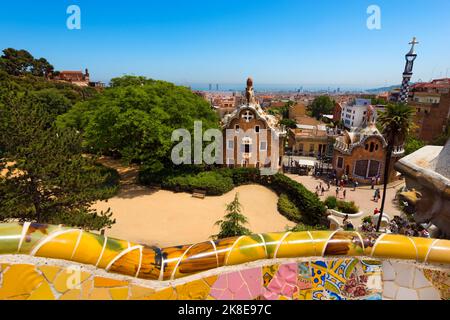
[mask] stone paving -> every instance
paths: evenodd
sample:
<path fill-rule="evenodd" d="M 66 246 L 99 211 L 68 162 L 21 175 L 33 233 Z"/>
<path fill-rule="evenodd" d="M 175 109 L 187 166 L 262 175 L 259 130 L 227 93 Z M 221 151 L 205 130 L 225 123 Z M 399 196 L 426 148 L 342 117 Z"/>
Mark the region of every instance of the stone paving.
<path fill-rule="evenodd" d="M 383 185 L 377 186 L 372 190 L 370 186 L 364 186 L 357 187 L 355 192 L 352 187 L 345 187 L 346 191 L 346 201 L 354 201 L 361 211 L 363 211 L 363 217 L 373 215 L 374 209 L 376 208 L 380 209 L 381 205 L 381 199 L 377 202 L 373 201 L 374 190 L 379 187 L 382 195 Z M 388 186 L 384 212 L 390 217 L 401 214 L 400 210 L 395 205 L 394 200 L 397 190 L 404 186 L 404 181 L 400 180 L 390 184 Z M 311 191 L 314 192 L 317 185 L 322 182 L 326 190 L 326 179 L 312 176 L 302 176 L 294 174 L 286 174 L 286 175 L 302 184 Z M 336 186 L 332 185 L 331 186 L 329 191 L 325 191 L 323 196 L 320 196 L 321 200 L 325 200 L 329 196 L 336 196 Z M 360 218 L 351 219 L 354 226 L 357 227 L 361 225 L 362 221 L 362 217 Z M 343 200 L 342 195 L 342 190 L 339 194 L 339 199 Z"/>

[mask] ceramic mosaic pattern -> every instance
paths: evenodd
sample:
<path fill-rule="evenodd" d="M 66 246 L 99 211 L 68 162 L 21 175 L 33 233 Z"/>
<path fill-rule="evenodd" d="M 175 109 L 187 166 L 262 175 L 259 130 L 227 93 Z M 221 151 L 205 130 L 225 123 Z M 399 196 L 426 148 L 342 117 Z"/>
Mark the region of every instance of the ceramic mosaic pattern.
<path fill-rule="evenodd" d="M 383 264 L 383 299 L 400 300 L 423 300 L 450 299 L 450 273 L 447 271 L 429 269 L 415 265 L 400 262 L 384 261 Z"/>
<path fill-rule="evenodd" d="M 0 264 L 0 299 L 234 299 L 244 299 L 341 300 L 360 299 L 449 298 L 448 264 L 450 264 L 450 241 L 385 234 L 370 236 L 355 232 L 333 231 L 314 231 L 259 234 L 164 248 L 150 247 L 123 240 L 114 239 L 76 229 L 59 226 L 31 223 L 0 224 L 0 261 L 10 261 L 2 259 L 2 255 L 34 256 L 45 261 L 50 258 L 62 261 L 94 266 L 93 270 L 104 269 L 109 276 L 98 277 L 97 272 L 82 272 L 77 280 L 78 288 L 71 287 L 72 277 L 61 267 L 48 265 L 44 266 L 29 264 Z M 226 266 L 236 266 L 233 270 L 216 275 L 195 280 L 180 280 L 186 277 L 205 272 L 216 274 L 215 269 Z M 428 264 L 439 264 L 445 267 L 440 271 L 433 269 L 419 269 L 413 266 L 415 261 L 417 266 Z M 262 260 L 268 261 L 258 267 L 245 267 L 249 263 Z M 280 264 L 270 263 L 270 259 L 280 259 L 287 262 Z M 144 280 L 157 280 L 160 286 L 149 283 Z M 183 284 L 173 285 L 168 280 L 177 280 Z M 379 261 L 386 261 L 382 267 Z"/>
<path fill-rule="evenodd" d="M 95 266 L 110 272 L 150 280 L 167 280 L 176 279 L 224 266 L 237 265 L 258 260 L 279 258 L 326 257 L 342 256 L 355 257 L 361 256 L 377 258 L 404 259 L 420 262 L 450 264 L 450 241 L 408 237 L 400 235 L 383 234 L 373 237 L 355 232 L 333 231 L 314 231 L 259 234 L 198 243 L 193 245 L 184 245 L 166 248 L 150 247 L 123 240 L 114 239 L 76 229 L 33 223 L 13 224 L 0 224 L 0 254 L 27 254 L 33 256 L 66 260 Z"/>

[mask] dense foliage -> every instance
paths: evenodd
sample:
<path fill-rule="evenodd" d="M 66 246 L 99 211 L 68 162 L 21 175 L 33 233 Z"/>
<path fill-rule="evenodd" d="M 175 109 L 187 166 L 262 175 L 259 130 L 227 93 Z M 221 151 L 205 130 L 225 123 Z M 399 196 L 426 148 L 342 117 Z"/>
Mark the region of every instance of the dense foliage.
<path fill-rule="evenodd" d="M 234 188 L 233 181 L 230 177 L 223 176 L 218 172 L 212 171 L 206 172 L 201 172 L 197 174 L 191 174 L 181 175 L 173 177 L 169 177 L 162 182 L 162 187 L 168 189 L 178 191 L 191 192 L 197 189 L 205 190 L 207 195 L 221 195 L 232 190 Z"/>
<path fill-rule="evenodd" d="M 90 100 L 78 103 L 67 113 L 57 118 L 58 126 L 62 128 L 73 128 L 81 132 L 85 149 L 91 153 L 120 156 L 125 162 L 132 162 L 140 164 L 147 180 L 156 179 L 164 169 L 169 169 L 173 167 L 170 157 L 171 150 L 175 143 L 171 141 L 172 131 L 181 128 L 186 129 L 192 134 L 194 130 L 194 121 L 201 121 L 203 130 L 218 127 L 218 119 L 216 114 L 205 100 L 191 92 L 188 88 L 175 85 L 171 83 L 138 77 L 128 76 L 111 80 L 112 87 Z"/>
<path fill-rule="evenodd" d="M 237 236 L 247 235 L 251 234 L 251 231 L 242 225 L 249 223 L 247 219 L 242 213 L 242 207 L 239 201 L 237 192 L 233 201 L 226 206 L 226 214 L 223 220 L 220 220 L 214 223 L 220 227 L 220 231 L 218 234 L 211 236 L 215 239 L 220 239 Z"/>
<path fill-rule="evenodd" d="M 0 162 L 0 169 L 3 173 L 0 179 L 0 220 L 17 219 L 24 221 L 34 221 L 83 227 L 89 229 L 99 229 L 110 226 L 114 223 L 109 212 L 98 213 L 90 207 L 96 200 L 109 198 L 115 191 L 117 177 L 109 170 L 94 164 L 93 160 L 83 156 L 81 152 L 81 137 L 73 130 L 59 130 L 54 124 L 52 115 L 47 110 L 48 106 L 43 102 L 39 103 L 25 95 L 23 98 L 4 99 L 0 105 L 0 148 L 2 152 L 2 158 Z"/>
<path fill-rule="evenodd" d="M 287 218 L 292 221 L 297 222 L 301 222 L 301 218 L 302 218 L 300 211 L 296 206 L 289 198 L 286 194 L 281 194 L 279 197 L 277 204 L 277 208 L 280 213 Z"/>
<path fill-rule="evenodd" d="M 34 221 L 83 227 L 87 229 L 100 229 L 111 226 L 113 222 L 110 211 L 98 213 L 90 207 L 97 200 L 109 198 L 117 192 L 119 176 L 116 171 L 96 164 L 94 160 L 82 155 L 81 137 L 74 129 L 58 129 L 55 124 L 56 117 L 70 110 L 74 104 L 99 94 L 95 89 L 87 87 L 79 87 L 68 83 L 49 81 L 45 78 L 53 67 L 46 66 L 46 59 L 34 59 L 28 52 L 21 50 L 6 49 L 0 61 L 0 221 L 15 219 L 22 221 Z"/>
<path fill-rule="evenodd" d="M 44 58 L 35 59 L 28 51 L 24 50 L 17 50 L 12 48 L 8 48 L 3 50 L 3 54 L 0 58 L 0 69 L 6 72 L 11 75 L 19 76 L 27 74 L 31 74 L 35 76 L 47 76 L 54 71 L 54 67 Z"/>
<path fill-rule="evenodd" d="M 418 150 L 426 145 L 427 144 L 423 141 L 419 139 L 410 136 L 406 139 L 405 144 L 405 156 L 410 154 Z"/>
<path fill-rule="evenodd" d="M 334 109 L 335 103 L 329 96 L 318 96 L 320 97 L 316 97 L 310 106 L 308 106 L 308 110 L 310 111 L 311 115 L 312 116 L 319 120 L 323 115 L 328 114 L 332 114 Z"/>

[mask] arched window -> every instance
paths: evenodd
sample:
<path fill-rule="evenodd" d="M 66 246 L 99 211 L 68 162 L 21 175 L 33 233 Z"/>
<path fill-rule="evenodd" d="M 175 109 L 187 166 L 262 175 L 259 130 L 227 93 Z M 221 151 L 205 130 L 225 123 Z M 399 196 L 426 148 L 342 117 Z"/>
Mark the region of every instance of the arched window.
<path fill-rule="evenodd" d="M 369 152 L 373 152 L 375 147 L 375 146 L 374 142 L 371 142 L 370 144 L 370 148 Z"/>

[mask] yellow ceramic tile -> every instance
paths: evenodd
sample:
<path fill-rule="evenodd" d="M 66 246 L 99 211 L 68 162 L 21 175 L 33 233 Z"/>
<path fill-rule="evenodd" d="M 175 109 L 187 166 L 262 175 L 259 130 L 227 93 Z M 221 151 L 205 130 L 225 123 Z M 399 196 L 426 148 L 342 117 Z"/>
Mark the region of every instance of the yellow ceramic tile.
<path fill-rule="evenodd" d="M 17 296 L 22 295 L 30 295 L 41 283 L 45 281 L 44 277 L 38 273 L 33 265 L 21 264 L 17 264 L 15 265 L 11 265 L 2 275 L 2 285 L 0 289 L 0 300 L 5 298 Z"/>
<path fill-rule="evenodd" d="M 93 288 L 89 296 L 89 300 L 110 300 L 112 299 L 109 293 L 109 289 L 105 288 Z"/>
<path fill-rule="evenodd" d="M 89 279 L 85 281 L 81 284 L 81 299 L 86 300 L 89 298 L 89 295 L 93 287 L 93 280 Z"/>
<path fill-rule="evenodd" d="M 97 287 L 117 287 L 128 286 L 128 281 L 123 281 L 109 278 L 101 277 L 95 277 L 94 280 L 94 286 Z"/>
<path fill-rule="evenodd" d="M 322 256 L 323 253 L 329 239 L 332 233 L 333 232 L 327 231 L 309 231 L 309 232 L 314 240 L 313 244 L 314 246 L 315 252 L 315 256 Z"/>
<path fill-rule="evenodd" d="M 176 290 L 178 297 L 179 300 L 204 300 L 209 294 L 210 288 L 204 281 L 200 280 L 196 280 L 185 284 L 177 286 Z"/>
<path fill-rule="evenodd" d="M 72 270 L 67 268 L 61 271 L 56 278 L 53 283 L 55 289 L 59 292 L 63 293 L 71 289 L 79 289 L 81 283 L 90 277 L 90 273 L 84 272 L 78 272 L 76 269 Z"/>
<path fill-rule="evenodd" d="M 128 291 L 129 291 L 128 287 L 124 287 L 120 288 L 111 288 L 110 287 L 109 292 L 113 300 L 127 300 L 128 298 Z"/>
<path fill-rule="evenodd" d="M 78 300 L 80 299 L 81 291 L 80 289 L 73 289 L 68 291 L 67 291 L 63 294 L 60 296 L 59 300 Z"/>
<path fill-rule="evenodd" d="M 168 287 L 168 288 L 161 290 L 157 291 L 154 293 L 146 297 L 140 299 L 151 300 L 175 300 L 176 298 L 176 296 L 173 288 L 172 287 Z"/>
<path fill-rule="evenodd" d="M 235 265 L 257 260 L 264 259 L 267 257 L 264 243 L 260 237 L 256 235 L 251 236 L 246 236 L 241 238 L 236 242 L 231 250 L 228 255 L 226 261 L 226 265 Z"/>
<path fill-rule="evenodd" d="M 5 299 L 6 300 L 26 300 L 28 299 L 30 295 L 28 294 L 24 294 L 26 295 L 19 295 L 10 297 Z"/>
<path fill-rule="evenodd" d="M 103 268 L 103 269 L 119 254 L 124 250 L 127 249 L 129 244 L 128 241 L 120 240 L 111 238 L 107 238 L 107 242 L 103 253 L 99 262 L 98 267 Z"/>
<path fill-rule="evenodd" d="M 441 263 L 450 264 L 450 241 L 446 240 L 438 240 L 433 246 L 430 251 L 429 253 L 427 262 L 432 263 Z"/>
<path fill-rule="evenodd" d="M 430 246 L 434 240 L 435 239 L 427 238 L 411 237 L 410 239 L 413 241 L 417 249 L 418 255 L 418 261 L 420 262 L 424 262 Z"/>
<path fill-rule="evenodd" d="M 46 281 L 43 281 L 39 287 L 33 291 L 28 300 L 54 300 L 55 298 L 53 293 L 49 285 Z"/>
<path fill-rule="evenodd" d="M 62 268 L 54 266 L 41 266 L 37 268 L 42 272 L 45 277 L 49 282 L 53 282 L 53 281 L 58 273 L 59 272 L 60 272 Z"/>
<path fill-rule="evenodd" d="M 131 288 L 131 299 L 138 299 L 152 294 L 155 293 L 155 290 L 153 289 L 135 285 L 132 285 Z"/>
<path fill-rule="evenodd" d="M 217 280 L 218 276 L 212 276 L 208 277 L 202 279 L 210 286 L 212 286 L 215 282 Z"/>
<path fill-rule="evenodd" d="M 277 258 L 303 257 L 310 256 L 314 256 L 315 253 L 314 246 L 310 237 L 307 232 L 297 232 L 295 233 L 290 233 L 283 241 L 279 247 L 277 253 Z"/>
<path fill-rule="evenodd" d="M 93 234 L 85 232 L 83 232 L 81 239 L 72 259 L 80 263 L 87 264 L 95 265 L 99 258 L 103 247 L 104 237 L 100 235 Z"/>
<path fill-rule="evenodd" d="M 416 249 L 413 243 L 406 236 L 389 234 L 384 234 L 383 236 L 379 237 L 377 241 L 374 246 L 373 255 L 371 256 L 376 257 L 392 258 L 403 259 L 416 260 L 417 254 Z"/>
<path fill-rule="evenodd" d="M 62 234 L 55 237 L 51 239 L 40 247 L 40 249 L 36 252 L 36 256 L 58 259 L 70 260 L 81 230 L 73 230 Z"/>

